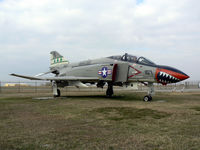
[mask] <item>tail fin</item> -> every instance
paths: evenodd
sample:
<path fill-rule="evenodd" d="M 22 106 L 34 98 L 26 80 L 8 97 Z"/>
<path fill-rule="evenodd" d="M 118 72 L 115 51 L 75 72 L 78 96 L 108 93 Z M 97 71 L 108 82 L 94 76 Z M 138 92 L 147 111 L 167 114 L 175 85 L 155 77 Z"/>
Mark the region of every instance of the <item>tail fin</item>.
<path fill-rule="evenodd" d="M 70 63 L 61 55 L 56 51 L 52 51 L 51 53 L 50 51 L 51 57 L 51 67 L 49 68 L 52 68 L 57 67 L 61 65 L 66 65 Z"/>

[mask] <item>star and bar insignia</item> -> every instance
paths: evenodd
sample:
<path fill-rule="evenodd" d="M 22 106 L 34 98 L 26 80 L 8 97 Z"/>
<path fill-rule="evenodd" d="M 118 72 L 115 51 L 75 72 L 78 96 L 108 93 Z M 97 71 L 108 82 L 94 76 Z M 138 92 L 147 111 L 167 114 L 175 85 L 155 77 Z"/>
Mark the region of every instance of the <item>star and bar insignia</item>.
<path fill-rule="evenodd" d="M 107 76 L 112 74 L 112 70 L 111 70 L 106 67 L 102 67 L 102 69 L 98 71 L 98 74 L 102 76 L 104 78 L 108 77 Z"/>

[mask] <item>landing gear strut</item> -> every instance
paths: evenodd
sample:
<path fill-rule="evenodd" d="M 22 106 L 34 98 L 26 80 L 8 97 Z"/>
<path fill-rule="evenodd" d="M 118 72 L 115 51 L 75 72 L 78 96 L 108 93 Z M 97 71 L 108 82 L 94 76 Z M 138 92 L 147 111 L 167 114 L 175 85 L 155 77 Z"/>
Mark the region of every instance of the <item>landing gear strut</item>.
<path fill-rule="evenodd" d="M 53 96 L 56 97 L 60 97 L 61 93 L 59 89 L 57 87 L 57 83 L 54 81 L 52 81 L 53 92 Z"/>
<path fill-rule="evenodd" d="M 110 83 L 108 83 L 108 87 L 106 93 L 107 98 L 108 97 L 112 97 L 113 93 L 114 95 L 113 89 L 113 85 Z"/>
<path fill-rule="evenodd" d="M 153 83 L 149 83 L 147 84 L 148 88 L 148 95 L 144 96 L 143 101 L 147 102 L 152 100 L 152 95 L 154 95 L 155 94 L 154 89 Z"/>

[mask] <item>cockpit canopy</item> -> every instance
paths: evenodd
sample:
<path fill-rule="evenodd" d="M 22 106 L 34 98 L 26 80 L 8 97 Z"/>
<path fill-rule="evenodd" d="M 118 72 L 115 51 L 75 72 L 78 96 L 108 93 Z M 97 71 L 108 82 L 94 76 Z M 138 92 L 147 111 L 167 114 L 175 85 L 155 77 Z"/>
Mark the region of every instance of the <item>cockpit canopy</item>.
<path fill-rule="evenodd" d="M 157 65 L 155 63 L 150 60 L 147 59 L 147 58 L 140 56 L 140 57 L 127 54 L 126 52 L 124 55 L 120 56 L 120 55 L 107 57 L 109 58 L 117 60 L 125 61 L 129 62 L 142 64 L 149 65 Z"/>

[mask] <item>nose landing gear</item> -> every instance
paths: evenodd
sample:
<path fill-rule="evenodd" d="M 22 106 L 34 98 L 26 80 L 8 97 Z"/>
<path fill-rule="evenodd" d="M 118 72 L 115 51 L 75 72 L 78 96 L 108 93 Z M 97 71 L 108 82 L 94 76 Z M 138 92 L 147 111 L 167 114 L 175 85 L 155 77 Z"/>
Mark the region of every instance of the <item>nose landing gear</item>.
<path fill-rule="evenodd" d="M 145 97 L 144 95 L 143 101 L 147 102 L 152 100 L 152 96 L 148 95 L 146 95 Z"/>
<path fill-rule="evenodd" d="M 144 85 L 148 86 L 148 95 L 144 96 L 143 101 L 147 102 L 152 100 L 152 95 L 154 95 L 155 94 L 154 89 L 153 83 L 149 82 L 149 83 Z"/>

